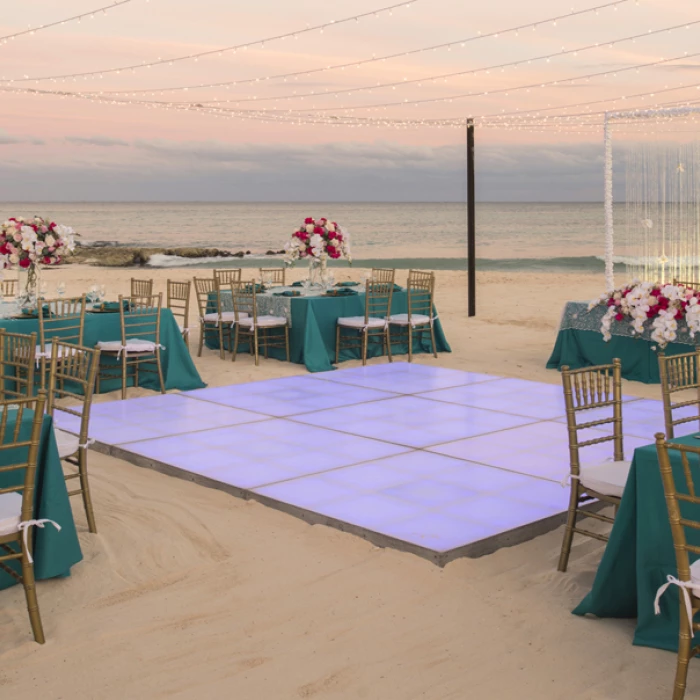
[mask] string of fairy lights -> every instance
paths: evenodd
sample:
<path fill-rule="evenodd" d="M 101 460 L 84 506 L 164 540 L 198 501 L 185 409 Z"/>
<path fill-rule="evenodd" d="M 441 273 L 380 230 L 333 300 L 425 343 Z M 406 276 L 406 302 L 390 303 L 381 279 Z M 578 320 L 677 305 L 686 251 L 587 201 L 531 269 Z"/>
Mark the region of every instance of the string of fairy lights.
<path fill-rule="evenodd" d="M 0 37 L 0 47 L 15 39 L 29 35 L 33 35 L 37 32 L 73 22 L 80 22 L 85 18 L 93 19 L 97 16 L 107 14 L 107 12 L 118 7 L 131 3 L 133 0 L 114 0 L 110 4 L 85 12 L 61 19 L 36 26 L 30 26 L 26 29 L 14 32 Z"/>
<path fill-rule="evenodd" d="M 670 93 L 700 90 L 700 83 L 665 84 L 654 90 L 636 91 L 585 101 L 522 107 L 517 105 L 497 111 L 474 108 L 478 99 L 532 93 L 546 96 L 548 88 L 581 85 L 633 72 L 639 73 L 700 57 L 700 51 L 682 51 L 674 55 L 615 67 L 504 86 L 499 82 L 490 89 L 473 89 L 452 94 L 413 96 L 380 100 L 387 92 L 431 85 L 443 86 L 450 80 L 467 76 L 484 76 L 538 63 L 552 63 L 560 59 L 692 28 L 700 24 L 698 19 L 596 42 L 543 54 L 445 73 L 380 81 L 345 87 L 334 86 L 275 95 L 243 95 L 182 100 L 162 99 L 167 93 L 219 88 L 229 89 L 245 85 L 286 83 L 304 77 L 357 68 L 438 51 L 447 51 L 479 41 L 520 36 L 523 31 L 556 26 L 561 22 L 617 9 L 626 4 L 639 6 L 641 0 L 617 0 L 507 27 L 498 31 L 476 32 L 468 37 L 345 62 L 253 77 L 136 89 L 81 90 L 48 88 L 39 84 L 99 79 L 124 72 L 132 74 L 141 69 L 178 63 L 263 47 L 268 43 L 290 39 L 408 8 L 422 0 L 404 0 L 362 13 L 243 43 L 165 58 L 103 69 L 40 76 L 0 77 L 0 92 L 29 95 L 51 99 L 76 99 L 114 106 L 194 113 L 211 117 L 254 122 L 351 128 L 373 127 L 402 129 L 419 128 L 463 128 L 467 119 L 482 128 L 534 131 L 544 133 L 590 134 L 599 132 L 605 113 L 624 105 L 625 110 L 647 110 L 665 106 L 682 108 L 700 104 L 700 97 L 679 97 L 672 102 L 659 101 Z M 421 106 L 458 104 L 469 99 L 468 112 L 452 117 L 409 117 L 404 112 L 409 108 L 420 111 Z M 644 120 L 618 119 L 616 129 L 640 130 L 652 123 L 664 125 L 664 116 Z M 132 0 L 117 0 L 111 4 L 95 11 L 35 27 L 34 31 L 76 20 L 126 4 Z M 379 102 L 327 104 L 326 99 L 361 94 L 381 96 Z M 29 29 L 0 38 L 0 43 L 33 32 Z M 695 124 L 694 112 L 687 122 Z"/>

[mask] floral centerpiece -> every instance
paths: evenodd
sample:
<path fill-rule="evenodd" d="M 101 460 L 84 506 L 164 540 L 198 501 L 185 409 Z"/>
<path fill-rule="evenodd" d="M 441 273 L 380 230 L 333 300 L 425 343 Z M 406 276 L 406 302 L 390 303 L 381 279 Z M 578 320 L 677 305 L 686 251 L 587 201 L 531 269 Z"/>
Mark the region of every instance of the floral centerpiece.
<path fill-rule="evenodd" d="M 309 259 L 310 277 L 313 278 L 316 270 L 320 267 L 324 275 L 328 258 L 337 259 L 344 257 L 352 264 L 349 241 L 349 235 L 341 230 L 340 226 L 335 222 L 331 222 L 325 218 L 315 219 L 308 217 L 304 222 L 293 234 L 285 246 L 285 264 L 292 265 L 299 259 Z"/>
<path fill-rule="evenodd" d="M 40 265 L 48 266 L 60 264 L 65 256 L 73 252 L 75 248 L 74 236 L 76 235 L 72 228 L 57 224 L 41 217 L 33 217 L 28 219 L 11 217 L 0 225 L 0 269 L 19 269 L 26 270 L 27 276 L 25 287 L 20 293 L 26 303 L 36 298 L 37 272 Z"/>
<path fill-rule="evenodd" d="M 591 301 L 588 307 L 589 311 L 600 305 L 608 307 L 601 321 L 601 332 L 606 343 L 612 336 L 611 331 L 613 323 L 630 323 L 632 335 L 641 335 L 647 327 L 652 327 L 651 339 L 662 347 L 676 340 L 679 322 L 685 322 L 692 338 L 700 331 L 700 290 L 682 285 L 661 284 L 635 281 L 626 286 L 603 294 L 600 298 Z"/>

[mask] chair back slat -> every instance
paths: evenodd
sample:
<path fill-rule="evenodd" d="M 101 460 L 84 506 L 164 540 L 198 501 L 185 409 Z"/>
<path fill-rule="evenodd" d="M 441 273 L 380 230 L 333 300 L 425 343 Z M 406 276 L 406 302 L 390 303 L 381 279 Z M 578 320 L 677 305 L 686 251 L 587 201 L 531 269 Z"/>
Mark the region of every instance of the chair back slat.
<path fill-rule="evenodd" d="M 236 324 L 238 323 L 240 314 L 247 314 L 252 319 L 256 327 L 258 318 L 257 311 L 256 284 L 256 280 L 254 279 L 249 282 L 235 282 L 231 283 L 231 291 Z"/>
<path fill-rule="evenodd" d="M 33 516 L 35 478 L 46 398 L 46 394 L 42 389 L 36 397 L 11 400 L 0 402 L 0 461 L 7 463 L 0 469 L 5 474 L 17 471 L 15 483 L 0 488 L 0 494 L 14 492 L 22 494 L 21 521 L 31 520 Z"/>
<path fill-rule="evenodd" d="M 232 283 L 241 281 L 242 269 L 240 268 L 228 268 L 224 269 L 215 269 L 213 272 L 213 276 L 220 286 L 226 286 Z"/>
<path fill-rule="evenodd" d="M 200 318 L 203 319 L 206 314 L 216 312 L 220 313 L 223 311 L 221 297 L 221 286 L 216 278 L 194 278 L 194 284 L 198 307 Z"/>
<path fill-rule="evenodd" d="M 162 297 L 162 292 L 156 295 L 148 296 L 135 296 L 127 298 L 128 306 L 128 311 L 124 303 L 125 299 L 121 296 L 119 298 L 120 320 L 122 340 L 122 345 L 126 345 L 129 340 L 140 339 L 160 344 L 160 332 Z"/>
<path fill-rule="evenodd" d="M 414 270 L 409 271 L 407 286 L 408 300 L 408 317 L 410 322 L 413 316 L 418 315 L 432 317 L 433 313 L 435 277 L 433 272 L 425 272 Z"/>
<path fill-rule="evenodd" d="M 565 403 L 569 444 L 571 475 L 578 476 L 580 472 L 580 448 L 605 442 L 614 442 L 614 461 L 624 460 L 623 440 L 621 363 L 619 359 L 614 359 L 612 364 L 573 370 L 562 366 L 562 379 Z M 579 440 L 579 430 L 602 427 L 612 425 L 612 433 L 586 440 Z M 597 409 L 597 414 L 607 409 L 609 413 L 588 422 L 579 422 L 578 414 Z"/>
<path fill-rule="evenodd" d="M 395 280 L 395 269 L 372 268 L 371 273 L 371 281 L 382 284 L 394 284 Z"/>
<path fill-rule="evenodd" d="M 282 267 L 283 268 L 259 268 L 260 277 L 261 281 L 265 282 L 266 278 L 269 278 L 271 284 L 280 285 L 284 286 L 286 278 L 286 268 Z"/>
<path fill-rule="evenodd" d="M 675 436 L 675 426 L 695 421 L 700 422 L 700 347 L 693 352 L 670 356 L 666 356 L 664 352 L 659 352 L 658 357 L 666 434 L 670 440 Z M 674 418 L 675 412 L 680 409 L 686 409 L 692 406 L 696 408 L 692 416 L 685 415 L 679 418 Z M 674 401 L 674 394 L 689 391 L 694 392 L 693 398 L 684 397 L 681 401 Z"/>
<path fill-rule="evenodd" d="M 27 335 L 8 332 L 0 327 L 0 396 L 4 401 L 13 398 L 24 398 L 32 396 L 34 387 L 37 335 L 33 333 Z"/>
<path fill-rule="evenodd" d="M 386 318 L 390 314 L 394 283 L 386 283 L 369 280 L 366 282 L 365 297 L 365 324 L 370 317 Z"/>
<path fill-rule="evenodd" d="M 149 297 L 153 295 L 153 285 L 154 287 L 153 279 L 143 279 L 131 278 L 130 291 L 130 297 Z"/>
<path fill-rule="evenodd" d="M 167 294 L 166 305 L 176 319 L 181 319 L 183 329 L 189 328 L 189 310 L 191 290 L 191 281 L 181 282 L 167 279 Z"/>
<path fill-rule="evenodd" d="M 97 373 L 99 368 L 100 350 L 65 343 L 57 340 L 52 345 L 51 367 L 46 408 L 48 414 L 54 416 L 57 411 L 80 418 L 80 445 L 87 445 L 89 421 Z"/>
<path fill-rule="evenodd" d="M 0 294 L 3 299 L 15 299 L 17 296 L 17 289 L 18 281 L 15 279 L 5 279 L 0 282 Z"/>
<path fill-rule="evenodd" d="M 80 297 L 45 300 L 38 304 L 39 336 L 39 347 L 43 353 L 48 342 L 57 337 L 64 341 L 79 345 L 83 344 L 86 307 L 86 295 Z"/>

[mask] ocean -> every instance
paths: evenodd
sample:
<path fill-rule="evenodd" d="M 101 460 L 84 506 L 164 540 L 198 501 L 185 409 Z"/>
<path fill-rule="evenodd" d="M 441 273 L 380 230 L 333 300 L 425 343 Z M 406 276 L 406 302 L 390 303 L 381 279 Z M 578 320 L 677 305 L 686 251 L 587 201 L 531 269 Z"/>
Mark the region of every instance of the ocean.
<path fill-rule="evenodd" d="M 350 234 L 354 264 L 365 267 L 378 263 L 399 268 L 466 269 L 466 206 L 462 203 L 269 203 L 46 203 L 0 203 L 0 217 L 40 215 L 73 227 L 86 245 L 102 242 L 149 247 L 211 247 L 250 252 L 250 257 L 230 260 L 231 265 L 256 267 L 268 251 L 279 251 L 292 233 L 307 216 L 324 217 L 338 222 L 343 230 Z M 554 269 L 588 271 L 603 271 L 604 212 L 602 203 L 478 203 L 477 208 L 477 268 L 494 270 L 523 270 Z M 222 267 L 222 259 L 195 260 L 156 255 L 152 261 L 153 266 Z M 624 223 L 625 205 L 621 204 L 614 210 L 618 226 Z"/>

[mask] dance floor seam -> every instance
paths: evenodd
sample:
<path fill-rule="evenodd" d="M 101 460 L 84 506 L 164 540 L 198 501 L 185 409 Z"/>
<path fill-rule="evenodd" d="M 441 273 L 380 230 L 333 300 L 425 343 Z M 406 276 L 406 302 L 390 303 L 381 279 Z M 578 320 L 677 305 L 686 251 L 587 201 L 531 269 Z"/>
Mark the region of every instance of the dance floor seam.
<path fill-rule="evenodd" d="M 568 441 L 560 386 L 445 369 L 437 366 L 396 362 L 378 364 L 316 375 L 306 375 L 93 405 L 90 433 L 98 449 L 134 463 L 258 501 L 314 523 L 329 525 L 356 534 L 375 543 L 415 553 L 441 565 L 459 556 L 478 556 L 529 539 L 562 523 L 568 502 L 568 490 L 560 485 L 568 472 Z M 653 428 L 664 424 L 660 403 L 626 397 L 623 415 L 628 411 L 631 425 L 625 424 L 625 450 L 652 442 Z M 592 446 L 584 456 L 584 465 L 605 460 L 613 450 L 607 444 Z M 75 432 L 75 423 L 57 413 L 58 427 Z M 597 428 L 586 432 L 592 438 L 606 434 Z"/>

